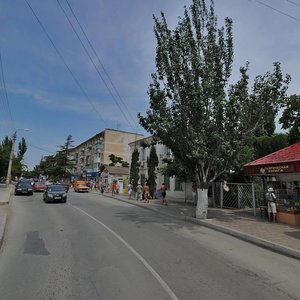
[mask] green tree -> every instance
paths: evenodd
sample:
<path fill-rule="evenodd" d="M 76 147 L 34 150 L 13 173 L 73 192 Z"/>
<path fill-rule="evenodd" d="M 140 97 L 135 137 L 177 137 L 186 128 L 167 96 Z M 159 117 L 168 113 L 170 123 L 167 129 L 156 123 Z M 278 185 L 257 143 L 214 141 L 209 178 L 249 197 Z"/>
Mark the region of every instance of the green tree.
<path fill-rule="evenodd" d="M 66 140 L 66 141 L 63 145 L 59 146 L 60 149 L 53 155 L 46 156 L 42 158 L 39 164 L 35 166 L 32 173 L 36 176 L 43 175 L 48 177 L 54 180 L 61 180 L 61 179 L 65 180 L 71 173 L 74 168 L 75 164 L 74 160 L 69 156 L 69 149 L 73 147 L 73 140 L 71 135 L 69 135 Z"/>
<path fill-rule="evenodd" d="M 51 178 L 55 180 L 59 180 L 61 179 L 65 180 L 70 176 L 75 164 L 72 158 L 70 158 L 69 153 L 69 149 L 73 147 L 73 140 L 72 135 L 68 135 L 68 136 L 64 144 L 59 146 L 60 150 L 58 150 L 56 154 L 53 156 L 48 156 L 46 161 L 47 171 Z"/>
<path fill-rule="evenodd" d="M 109 157 L 111 161 L 112 162 L 108 165 L 111 166 L 116 166 L 117 163 L 118 165 L 118 163 L 122 165 L 124 162 L 122 158 L 123 157 L 119 157 L 113 154 L 110 154 Z"/>
<path fill-rule="evenodd" d="M 130 181 L 133 180 L 133 183 L 134 191 L 136 191 L 136 188 L 138 184 L 139 178 L 139 169 L 140 165 L 139 160 L 139 153 L 137 149 L 138 148 L 135 148 L 132 154 L 131 160 L 130 171 Z"/>
<path fill-rule="evenodd" d="M 147 159 L 148 173 L 148 180 L 147 180 L 149 187 L 151 197 L 153 198 L 156 186 L 156 179 L 157 177 L 156 172 L 156 168 L 158 165 L 158 157 L 156 152 L 156 148 L 152 143 L 150 150 L 149 158 Z"/>
<path fill-rule="evenodd" d="M 19 143 L 18 148 L 18 152 L 17 156 L 23 158 L 25 153 L 26 153 L 27 149 L 27 145 L 24 137 L 22 137 L 21 141 Z"/>
<path fill-rule="evenodd" d="M 274 73 L 256 77 L 252 93 L 249 94 L 249 88 L 248 63 L 240 69 L 240 80 L 234 85 L 228 86 L 233 60 L 232 19 L 226 18 L 224 27 L 218 28 L 213 1 L 208 8 L 204 0 L 193 0 L 191 7 L 184 10 L 184 15 L 173 32 L 169 29 L 163 12 L 160 19 L 154 17 L 155 25 L 154 29 L 157 41 L 156 56 L 156 73 L 152 74 L 152 82 L 149 87 L 150 108 L 144 117 L 139 114 L 140 124 L 156 138 L 157 138 L 172 151 L 174 158 L 182 165 L 183 169 L 196 179 L 199 187 L 199 195 L 197 211 L 198 217 L 206 217 L 207 193 L 208 185 L 223 174 L 228 172 L 233 168 L 241 165 L 241 161 L 248 156 L 252 135 L 264 125 L 263 120 L 270 106 L 277 107 L 284 96 L 289 80 L 289 76 L 283 79 L 280 68 L 280 64 L 274 63 Z M 266 91 L 272 92 L 270 103 L 266 103 Z M 226 91 L 229 87 L 228 95 Z"/>
<path fill-rule="evenodd" d="M 10 139 L 6 136 L 0 145 L 0 177 L 6 177 L 8 168 L 9 160 L 12 144 L 12 140 Z"/>
<path fill-rule="evenodd" d="M 20 143 L 19 141 L 18 147 L 17 156 L 13 158 L 12 169 L 12 176 L 16 176 L 18 177 L 22 176 L 25 171 L 25 166 L 23 162 L 23 159 L 25 154 L 27 150 L 27 146 L 24 137 L 22 137 Z"/>
<path fill-rule="evenodd" d="M 288 129 L 289 131 L 289 144 L 293 144 L 300 141 L 300 95 L 293 95 L 291 96 L 286 98 L 286 101 L 284 110 L 282 115 L 279 121 L 282 125 L 283 130 L 284 129 Z"/>
<path fill-rule="evenodd" d="M 264 136 L 254 137 L 253 144 L 255 152 L 254 153 L 254 159 L 257 159 L 262 157 L 279 150 L 288 146 L 289 145 L 288 140 L 288 135 L 283 133 L 279 133 L 281 134 L 274 134 L 270 136 Z"/>
<path fill-rule="evenodd" d="M 14 177 L 16 176 L 19 177 L 25 172 L 25 166 L 23 162 L 23 159 L 25 154 L 27 150 L 26 140 L 22 137 L 21 141 L 19 142 L 18 147 L 17 155 L 13 156 L 12 165 L 11 176 Z M 0 146 L 0 177 L 6 177 L 7 173 L 10 156 L 12 145 L 12 140 L 7 137 L 5 137 Z"/>
<path fill-rule="evenodd" d="M 253 101 L 254 105 L 252 108 L 254 115 L 260 119 L 260 125 L 256 129 L 255 135 L 258 136 L 266 135 L 270 135 L 274 134 L 276 126 L 275 125 L 275 119 L 278 112 L 280 108 L 285 103 L 286 95 L 286 91 L 291 77 L 287 75 L 284 79 L 279 62 L 274 62 L 274 69 L 272 73 L 268 72 L 266 74 L 257 76 L 254 81 L 251 98 L 251 103 Z"/>

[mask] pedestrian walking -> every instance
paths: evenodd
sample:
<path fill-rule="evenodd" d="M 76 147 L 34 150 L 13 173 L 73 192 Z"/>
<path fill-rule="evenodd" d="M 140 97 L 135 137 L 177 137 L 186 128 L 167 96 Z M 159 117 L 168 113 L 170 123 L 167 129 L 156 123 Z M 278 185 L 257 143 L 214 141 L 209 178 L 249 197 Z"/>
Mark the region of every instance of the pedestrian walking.
<path fill-rule="evenodd" d="M 133 193 L 134 188 L 133 185 L 133 180 L 129 183 L 128 187 L 128 191 L 129 199 L 130 201 Z"/>
<path fill-rule="evenodd" d="M 150 193 L 150 188 L 147 182 L 145 182 L 144 188 L 143 193 L 144 191 L 144 201 L 147 203 L 149 203 Z"/>
<path fill-rule="evenodd" d="M 111 185 L 111 188 L 112 196 L 115 196 L 116 192 L 116 182 L 114 179 Z"/>
<path fill-rule="evenodd" d="M 141 201 L 142 200 L 143 188 L 141 184 L 139 182 L 137 188 L 136 199 L 137 201 Z"/>
<path fill-rule="evenodd" d="M 162 205 L 167 205 L 166 196 L 166 187 L 165 183 L 162 183 L 161 187 L 160 188 L 161 195 Z"/>

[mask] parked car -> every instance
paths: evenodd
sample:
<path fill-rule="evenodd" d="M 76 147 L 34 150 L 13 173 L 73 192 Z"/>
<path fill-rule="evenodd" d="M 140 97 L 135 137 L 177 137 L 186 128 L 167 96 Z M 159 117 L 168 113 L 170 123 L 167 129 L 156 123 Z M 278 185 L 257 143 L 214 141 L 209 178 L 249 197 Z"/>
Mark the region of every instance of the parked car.
<path fill-rule="evenodd" d="M 16 185 L 14 194 L 17 195 L 22 195 L 26 194 L 29 195 L 33 195 L 33 189 L 31 183 L 27 181 L 19 181 Z"/>
<path fill-rule="evenodd" d="M 41 192 L 45 191 L 47 187 L 45 183 L 46 182 L 34 182 L 33 188 L 34 192 Z"/>
<path fill-rule="evenodd" d="M 46 203 L 51 202 L 55 202 L 59 201 L 62 202 L 66 202 L 67 200 L 67 195 L 65 187 L 61 185 L 49 185 L 46 190 L 45 190 L 43 195 L 43 199 Z"/>

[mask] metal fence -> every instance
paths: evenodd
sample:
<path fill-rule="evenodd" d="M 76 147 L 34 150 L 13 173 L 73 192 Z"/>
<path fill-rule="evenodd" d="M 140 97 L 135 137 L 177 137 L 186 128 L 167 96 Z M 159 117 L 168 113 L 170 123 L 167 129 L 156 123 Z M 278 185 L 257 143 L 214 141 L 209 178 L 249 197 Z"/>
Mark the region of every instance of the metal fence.
<path fill-rule="evenodd" d="M 224 182 L 215 182 L 212 187 L 212 196 L 213 202 L 216 207 L 224 208 L 247 209 L 253 209 L 254 216 L 256 213 L 256 207 L 260 206 L 261 197 L 262 193 L 259 189 L 259 186 L 256 187 L 253 183 L 227 183 L 228 188 L 224 188 Z"/>

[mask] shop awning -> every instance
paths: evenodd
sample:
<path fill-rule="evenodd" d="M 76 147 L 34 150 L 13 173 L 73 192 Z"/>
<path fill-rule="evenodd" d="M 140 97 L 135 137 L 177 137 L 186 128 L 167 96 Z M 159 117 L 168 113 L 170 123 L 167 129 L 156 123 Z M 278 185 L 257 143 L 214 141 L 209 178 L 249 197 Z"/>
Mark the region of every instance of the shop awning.
<path fill-rule="evenodd" d="M 286 173 L 300 173 L 300 142 L 290 146 L 277 151 L 256 160 L 248 163 L 244 165 L 244 175 L 257 175 L 268 174 L 272 175 Z"/>

